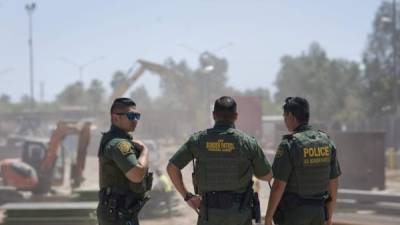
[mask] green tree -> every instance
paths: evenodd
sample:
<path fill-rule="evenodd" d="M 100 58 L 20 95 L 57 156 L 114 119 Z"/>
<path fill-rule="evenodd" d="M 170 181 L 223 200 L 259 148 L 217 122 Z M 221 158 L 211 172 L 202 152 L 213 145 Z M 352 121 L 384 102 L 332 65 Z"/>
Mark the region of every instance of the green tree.
<path fill-rule="evenodd" d="M 278 90 L 275 96 L 276 101 L 280 106 L 287 96 L 302 96 L 307 98 L 311 103 L 312 114 L 314 119 L 328 121 L 337 119 L 346 120 L 345 118 L 337 116 L 347 107 L 345 100 L 349 95 L 355 98 L 359 98 L 363 86 L 359 66 L 357 63 L 341 59 L 329 59 L 325 51 L 316 43 L 312 43 L 307 53 L 303 53 L 299 56 L 284 56 L 281 60 L 282 66 L 278 74 L 276 82 Z"/>
<path fill-rule="evenodd" d="M 213 54 L 208 52 L 204 52 L 204 53 L 200 55 L 199 62 L 200 66 L 194 73 L 194 80 L 202 90 L 201 93 L 206 102 L 209 102 L 214 100 L 227 92 L 227 79 L 226 75 L 228 68 L 228 64 L 227 60 L 223 58 L 219 58 Z"/>
<path fill-rule="evenodd" d="M 208 52 L 203 52 L 199 58 L 199 66 L 195 69 L 191 69 L 184 60 L 177 63 L 172 59 L 167 59 L 165 65 L 170 70 L 176 75 L 172 76 L 162 76 L 160 81 L 161 97 L 157 100 L 157 104 L 161 107 L 166 107 L 173 109 L 185 110 L 188 114 L 193 115 L 194 121 L 197 127 L 209 126 L 208 118 L 204 116 L 210 114 L 210 107 L 215 99 L 221 95 L 229 95 L 233 90 L 227 86 L 227 80 L 226 75 L 228 68 L 228 63 L 225 58 L 220 58 Z"/>
<path fill-rule="evenodd" d="M 174 77 L 162 77 L 160 85 L 162 93 L 162 95 L 167 97 L 169 102 L 174 102 L 174 105 L 180 108 L 184 107 L 187 108 L 193 108 L 194 104 L 196 104 L 198 108 L 202 106 L 207 107 L 213 100 L 221 95 L 232 91 L 227 85 L 227 80 L 226 75 L 228 68 L 228 62 L 223 58 L 219 58 L 211 53 L 205 52 L 200 55 L 198 68 L 194 69 L 189 68 L 185 61 L 181 61 L 177 64 L 173 59 L 168 59 L 165 66 L 176 74 Z"/>
<path fill-rule="evenodd" d="M 31 103 L 31 97 L 29 95 L 25 94 L 22 96 L 21 95 L 20 102 L 18 102 L 22 105 L 26 105 L 27 109 L 30 105 Z"/>
<path fill-rule="evenodd" d="M 103 109 L 104 105 L 105 95 L 105 89 L 101 81 L 97 79 L 93 79 L 95 80 L 92 80 L 90 85 L 87 91 L 86 92 L 86 100 L 91 109 L 96 111 L 99 110 Z"/>
<path fill-rule="evenodd" d="M 194 105 L 191 103 L 191 99 L 196 99 L 199 91 L 194 82 L 192 78 L 193 71 L 189 68 L 185 61 L 183 60 L 177 63 L 171 58 L 166 60 L 165 65 L 169 70 L 173 72 L 174 76 L 161 76 L 160 82 L 161 96 L 157 100 L 157 105 L 162 108 L 167 107 L 173 109 L 179 109 L 186 110 L 190 109 Z"/>
<path fill-rule="evenodd" d="M 110 84 L 113 90 L 116 90 L 119 86 L 122 83 L 126 82 L 128 80 L 128 76 L 123 72 L 121 71 L 117 71 L 113 74 L 112 79 Z"/>
<path fill-rule="evenodd" d="M 10 104 L 10 96 L 6 94 L 2 94 L 0 97 L 0 103 L 3 104 Z"/>
<path fill-rule="evenodd" d="M 152 104 L 152 100 L 148 93 L 146 88 L 143 85 L 136 88 L 130 93 L 130 97 L 134 100 L 140 109 L 146 109 L 151 108 Z"/>
<path fill-rule="evenodd" d="M 368 107 L 368 113 L 372 116 L 383 116 L 394 113 L 395 91 L 396 90 L 395 85 L 399 83 L 395 81 L 400 79 L 395 75 L 394 48 L 399 49 L 399 35 L 394 36 L 393 15 L 393 5 L 389 2 L 384 1 L 378 9 L 373 22 L 373 29 L 368 38 L 368 43 L 363 55 L 363 61 L 365 68 L 365 77 L 366 88 L 364 94 L 366 100 L 365 103 Z M 397 6 L 397 21 L 400 21 L 400 10 Z M 397 60 L 400 59 L 399 51 L 397 51 Z M 399 34 L 399 25 L 395 33 Z M 396 72 L 400 77 L 400 71 Z M 395 42 L 397 46 L 392 46 Z M 396 36 L 397 40 L 393 40 Z M 397 95 L 399 97 L 398 92 Z"/>
<path fill-rule="evenodd" d="M 74 83 L 66 86 L 64 90 L 59 93 L 56 98 L 57 99 L 57 103 L 63 105 L 76 106 L 80 106 L 84 105 L 85 101 L 86 95 L 83 84 L 82 82 L 76 82 Z"/>
<path fill-rule="evenodd" d="M 8 112 L 12 109 L 11 108 L 10 106 L 12 105 L 10 101 L 10 96 L 5 94 L 2 94 L 0 97 L 0 112 Z"/>

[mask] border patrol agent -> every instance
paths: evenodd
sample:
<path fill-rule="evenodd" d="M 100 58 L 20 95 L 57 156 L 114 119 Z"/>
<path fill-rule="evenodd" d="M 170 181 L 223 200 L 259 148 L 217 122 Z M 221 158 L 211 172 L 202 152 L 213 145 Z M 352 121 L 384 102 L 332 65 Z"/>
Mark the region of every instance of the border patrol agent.
<path fill-rule="evenodd" d="M 341 174 L 339 163 L 337 159 L 337 152 L 334 144 L 326 134 L 320 131 L 313 130 L 308 124 L 309 118 L 309 105 L 306 99 L 298 97 L 288 97 L 283 105 L 284 117 L 284 121 L 287 128 L 292 133 L 284 136 L 277 150 L 273 164 L 274 181 L 269 200 L 265 221 L 265 225 L 271 225 L 273 220 L 275 224 L 284 225 L 315 225 L 332 224 L 332 216 L 334 207 L 336 203 L 336 199 L 338 184 L 338 178 Z"/>
<path fill-rule="evenodd" d="M 103 134 L 98 152 L 100 175 L 100 183 L 99 204 L 97 210 L 97 214 L 99 225 L 139 225 L 138 213 L 148 199 L 152 181 L 152 173 L 148 173 L 148 149 L 141 141 L 133 140 L 128 132 L 134 131 L 140 118 L 140 113 L 137 111 L 135 102 L 128 98 L 118 98 L 113 103 L 110 111 L 112 124 L 110 130 Z"/>
<path fill-rule="evenodd" d="M 236 103 L 232 97 L 224 96 L 216 100 L 214 106 L 213 116 L 215 123 L 214 127 L 191 135 L 188 141 L 172 156 L 167 167 L 167 171 L 175 187 L 190 207 L 192 208 L 199 214 L 197 224 L 202 225 L 250 225 L 252 218 L 260 219 L 258 196 L 252 192 L 252 178 L 253 174 L 259 179 L 266 181 L 272 180 L 271 168 L 261 148 L 254 138 L 235 128 L 234 123 L 238 117 Z M 182 180 L 181 170 L 193 159 L 194 169 L 193 179 L 195 190 L 195 195 L 187 190 Z"/>

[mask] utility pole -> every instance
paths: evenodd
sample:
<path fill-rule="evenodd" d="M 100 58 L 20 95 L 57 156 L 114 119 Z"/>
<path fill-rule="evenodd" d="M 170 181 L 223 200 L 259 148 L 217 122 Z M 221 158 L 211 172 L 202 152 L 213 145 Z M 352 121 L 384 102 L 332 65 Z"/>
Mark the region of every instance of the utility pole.
<path fill-rule="evenodd" d="M 42 104 L 44 102 L 45 94 L 45 83 L 46 82 L 42 81 L 40 83 L 40 100 Z"/>
<path fill-rule="evenodd" d="M 393 94 L 394 110 L 393 123 L 394 127 L 393 132 L 392 130 L 394 136 L 393 137 L 394 145 L 396 149 L 398 148 L 397 133 L 398 133 L 396 128 L 399 127 L 400 123 L 398 122 L 399 114 L 399 104 L 398 106 L 399 100 L 398 96 L 399 94 L 399 90 L 398 92 L 400 79 L 399 80 L 398 61 L 398 54 L 397 43 L 398 39 L 397 22 L 397 4 L 396 0 L 393 0 L 392 7 L 393 13 L 392 24 L 393 34 L 392 32 L 393 62 L 393 69 L 394 83 Z"/>
<path fill-rule="evenodd" d="M 393 58 L 393 67 L 394 85 L 393 92 L 394 110 L 395 116 L 398 116 L 398 95 L 399 77 L 399 73 L 397 64 L 398 62 L 398 58 L 397 53 L 398 55 L 397 42 L 398 37 L 397 26 L 397 4 L 396 0 L 393 0 L 392 7 L 393 12 L 392 25 L 392 38 Z"/>
<path fill-rule="evenodd" d="M 29 53 L 30 71 L 29 69 L 30 75 L 30 107 L 31 111 L 33 111 L 34 103 L 34 69 L 33 62 L 34 64 L 33 53 L 33 48 L 32 29 L 32 14 L 36 7 L 36 4 L 34 3 L 29 3 L 31 4 L 26 4 L 25 9 L 27 10 L 29 21 L 29 37 L 28 41 L 29 49 Z"/>

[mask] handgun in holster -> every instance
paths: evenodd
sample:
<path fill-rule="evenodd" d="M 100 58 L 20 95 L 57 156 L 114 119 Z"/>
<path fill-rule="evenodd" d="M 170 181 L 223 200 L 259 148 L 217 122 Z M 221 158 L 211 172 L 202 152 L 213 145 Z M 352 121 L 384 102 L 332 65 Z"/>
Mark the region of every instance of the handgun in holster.
<path fill-rule="evenodd" d="M 117 198 L 116 198 L 113 196 L 111 196 L 108 201 L 108 203 L 106 207 L 106 212 L 107 217 L 111 220 L 117 219 L 117 211 L 118 203 Z"/>
<path fill-rule="evenodd" d="M 117 218 L 117 204 L 118 204 L 116 196 L 113 195 L 111 187 L 106 187 L 108 188 L 103 188 L 100 192 L 99 198 L 102 210 L 102 214 L 107 217 L 105 218 L 110 221 L 115 221 Z"/>
<path fill-rule="evenodd" d="M 253 184 L 253 180 L 252 182 L 251 180 L 246 189 L 246 191 L 242 200 L 240 203 L 239 208 L 239 212 L 241 212 L 244 208 L 245 210 L 245 206 L 252 206 L 253 190 L 252 188 Z"/>
<path fill-rule="evenodd" d="M 145 203 L 151 198 L 148 196 L 147 195 L 144 199 L 140 200 L 134 199 L 135 200 L 131 201 L 131 204 L 125 204 L 125 208 L 127 209 L 129 213 L 135 215 L 139 214 L 140 210 L 144 207 Z"/>
<path fill-rule="evenodd" d="M 193 159 L 192 162 L 193 169 L 192 176 L 192 182 L 194 189 L 194 193 L 196 194 L 200 193 L 198 191 L 198 188 L 196 180 L 196 166 L 195 159 Z"/>
<path fill-rule="evenodd" d="M 259 197 L 257 192 L 254 192 L 252 196 L 252 217 L 255 221 L 256 223 L 260 223 L 261 221 L 261 213 Z"/>
<path fill-rule="evenodd" d="M 328 193 L 328 195 L 325 200 L 324 205 L 324 217 L 325 221 L 328 221 L 330 216 L 329 214 L 328 207 L 329 202 L 333 201 L 332 200 L 332 198 Z"/>

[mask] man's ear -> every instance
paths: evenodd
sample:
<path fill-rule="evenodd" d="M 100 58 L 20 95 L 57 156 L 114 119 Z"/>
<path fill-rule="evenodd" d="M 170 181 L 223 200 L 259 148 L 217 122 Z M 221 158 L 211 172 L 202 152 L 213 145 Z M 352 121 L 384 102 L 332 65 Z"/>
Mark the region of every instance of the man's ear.
<path fill-rule="evenodd" d="M 117 122 L 118 118 L 116 114 L 111 114 L 111 122 L 113 123 Z"/>
<path fill-rule="evenodd" d="M 236 121 L 238 118 L 238 113 L 236 111 L 234 114 L 233 120 Z"/>
<path fill-rule="evenodd" d="M 292 112 L 288 112 L 287 114 L 288 118 L 290 121 L 294 121 L 295 119 L 294 114 L 293 116 Z"/>
<path fill-rule="evenodd" d="M 299 124 L 298 120 L 297 119 L 293 114 L 292 112 L 289 112 L 289 116 L 290 118 L 296 125 Z"/>

